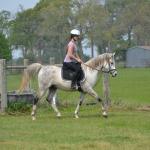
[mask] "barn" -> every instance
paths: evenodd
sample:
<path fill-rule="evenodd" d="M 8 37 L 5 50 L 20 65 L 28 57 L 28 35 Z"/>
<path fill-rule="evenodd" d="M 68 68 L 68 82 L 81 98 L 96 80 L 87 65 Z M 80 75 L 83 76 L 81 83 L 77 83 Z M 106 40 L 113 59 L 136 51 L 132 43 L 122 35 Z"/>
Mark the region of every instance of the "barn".
<path fill-rule="evenodd" d="M 129 48 L 126 53 L 126 67 L 150 67 L 150 46 L 138 46 L 130 48 Z"/>

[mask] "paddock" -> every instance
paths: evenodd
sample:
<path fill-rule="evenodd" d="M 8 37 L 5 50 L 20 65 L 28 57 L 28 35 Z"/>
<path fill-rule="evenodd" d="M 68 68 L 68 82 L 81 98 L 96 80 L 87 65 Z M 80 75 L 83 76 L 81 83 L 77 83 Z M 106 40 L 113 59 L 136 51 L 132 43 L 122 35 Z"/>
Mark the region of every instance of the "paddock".
<path fill-rule="evenodd" d="M 149 150 L 150 145 L 149 141 L 150 137 L 149 129 L 150 120 L 148 119 L 150 116 L 148 112 L 143 111 L 139 111 L 131 109 L 126 110 L 120 109 L 110 109 L 110 117 L 107 119 L 103 118 L 98 112 L 99 108 L 98 105 L 90 105 L 88 106 L 83 106 L 81 110 L 81 116 L 78 120 L 73 117 L 74 106 L 70 106 L 61 108 L 62 118 L 56 118 L 52 110 L 47 106 L 38 110 L 38 118 L 36 122 L 31 121 L 29 113 L 22 114 L 18 113 L 11 115 L 0 116 L 0 144 L 1 150 L 12 150 L 21 149 L 28 150 L 30 149 L 35 150 L 39 149 L 40 150 L 63 150 L 61 149 L 69 150 L 73 150 L 77 149 L 84 150 L 97 150 L 101 149 L 108 150 L 123 150 Z"/>
<path fill-rule="evenodd" d="M 38 118 L 35 122 L 31 121 L 30 112 L 22 113 L 18 112 L 12 114 L 10 113 L 0 114 L 0 146 L 2 150 L 10 150 L 22 149 L 27 150 L 31 149 L 35 150 L 39 149 L 43 149 L 47 150 L 52 149 L 56 150 L 69 149 L 73 150 L 77 149 L 84 150 L 96 150 L 100 149 L 109 150 L 107 149 L 116 150 L 122 150 L 120 149 L 129 150 L 149 150 L 150 145 L 149 141 L 150 137 L 150 118 L 150 110 L 144 109 L 144 105 L 147 109 L 150 103 L 149 99 L 150 95 L 150 86 L 149 74 L 150 70 L 149 68 L 133 69 L 122 69 L 118 69 L 119 75 L 116 79 L 110 79 L 111 94 L 112 105 L 110 109 L 109 116 L 107 119 L 103 118 L 100 114 L 99 105 L 87 105 L 84 103 L 81 109 L 80 115 L 80 119 L 75 119 L 73 116 L 75 105 L 76 101 L 77 93 L 68 93 L 60 91 L 58 94 L 58 98 L 62 101 L 63 105 L 59 106 L 62 113 L 62 118 L 56 118 L 53 111 L 46 102 L 44 105 L 39 106 L 38 112 Z M 101 80 L 99 84 L 95 87 L 97 92 L 102 92 Z M 10 79 L 8 76 L 8 81 L 15 81 L 19 76 L 14 76 Z M 91 98 L 87 97 L 85 102 L 89 102 L 93 102 Z M 10 89 L 10 86 L 7 86 L 8 90 Z"/>
<path fill-rule="evenodd" d="M 29 84 L 28 87 L 24 93 L 20 93 L 15 91 L 11 92 L 7 92 L 7 86 L 6 71 L 9 69 L 26 69 L 26 68 L 28 64 L 28 60 L 26 59 L 24 59 L 24 65 L 22 66 L 8 66 L 6 65 L 6 61 L 5 59 L 1 59 L 0 62 L 0 88 L 0 96 L 1 94 L 0 106 L 1 112 L 5 112 L 6 107 L 7 109 L 8 102 L 12 101 L 16 101 L 16 102 L 21 99 L 24 101 L 26 101 L 28 103 L 33 103 L 34 95 L 35 94 L 33 90 L 31 89 Z M 110 105 L 111 102 L 109 92 L 110 94 L 109 81 L 109 77 L 108 73 L 103 73 L 103 94 L 104 104 L 107 109 Z M 54 58 L 50 58 L 50 64 L 54 64 Z M 61 66 L 61 64 L 56 64 L 57 66 Z"/>

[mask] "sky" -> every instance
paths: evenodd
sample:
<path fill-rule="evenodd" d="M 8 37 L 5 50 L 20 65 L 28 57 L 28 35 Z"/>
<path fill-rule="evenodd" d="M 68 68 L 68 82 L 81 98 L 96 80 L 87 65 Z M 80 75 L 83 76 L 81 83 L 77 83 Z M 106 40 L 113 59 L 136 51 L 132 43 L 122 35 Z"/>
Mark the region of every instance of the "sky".
<path fill-rule="evenodd" d="M 19 5 L 23 6 L 24 9 L 32 8 L 41 0 L 0 0 L 0 12 L 1 10 L 5 10 L 9 11 L 14 14 L 18 11 L 19 11 L 20 8 Z M 104 4 L 104 1 L 106 0 L 98 0 L 102 3 L 100 4 Z"/>
<path fill-rule="evenodd" d="M 12 13 L 17 13 L 15 12 L 19 11 L 20 8 L 19 5 L 23 6 L 24 9 L 32 8 L 40 1 L 38 0 L 0 0 L 0 12 L 2 10 L 6 10 L 11 12 Z"/>

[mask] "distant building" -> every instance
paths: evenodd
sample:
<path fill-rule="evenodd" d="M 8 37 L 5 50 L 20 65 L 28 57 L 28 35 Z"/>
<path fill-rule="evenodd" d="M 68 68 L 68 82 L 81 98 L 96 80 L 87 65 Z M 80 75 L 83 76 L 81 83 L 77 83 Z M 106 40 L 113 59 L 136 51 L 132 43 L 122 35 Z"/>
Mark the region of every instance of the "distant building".
<path fill-rule="evenodd" d="M 126 67 L 150 67 L 150 46 L 138 46 L 130 48 L 129 48 L 126 53 Z"/>

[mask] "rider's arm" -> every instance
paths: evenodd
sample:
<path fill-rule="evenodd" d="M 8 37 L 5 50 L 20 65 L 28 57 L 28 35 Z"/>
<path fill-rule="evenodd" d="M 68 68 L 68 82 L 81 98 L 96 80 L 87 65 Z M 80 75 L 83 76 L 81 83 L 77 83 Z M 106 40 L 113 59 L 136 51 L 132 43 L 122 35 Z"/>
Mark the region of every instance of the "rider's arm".
<path fill-rule="evenodd" d="M 75 53 L 76 57 L 77 58 L 79 63 L 83 63 L 83 62 L 77 52 Z"/>
<path fill-rule="evenodd" d="M 75 54 L 74 56 L 73 52 L 74 48 L 72 44 L 71 46 L 68 46 L 68 49 L 67 54 L 71 59 L 75 59 L 77 61 L 81 63 L 81 60 L 79 56 L 77 55 L 79 54 Z"/>

